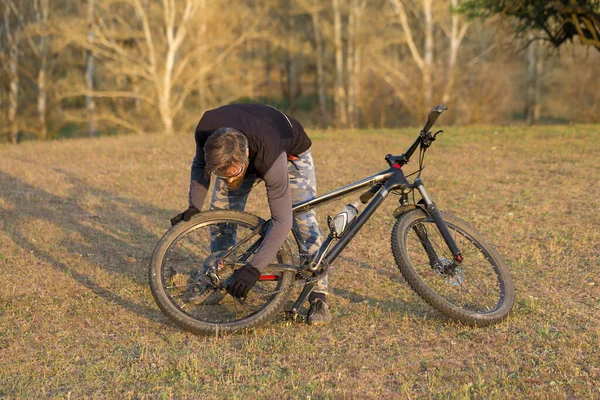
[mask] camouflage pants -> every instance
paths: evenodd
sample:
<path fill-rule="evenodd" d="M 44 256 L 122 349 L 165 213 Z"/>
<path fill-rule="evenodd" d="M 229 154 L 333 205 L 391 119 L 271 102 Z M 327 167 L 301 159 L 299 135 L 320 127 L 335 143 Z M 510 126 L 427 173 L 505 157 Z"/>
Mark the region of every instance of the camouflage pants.
<path fill-rule="evenodd" d="M 316 197 L 316 181 L 313 161 L 310 149 L 298 156 L 299 159 L 288 163 L 288 172 L 292 199 L 292 203 L 295 204 L 312 199 Z M 243 211 L 249 194 L 258 178 L 254 175 L 247 175 L 238 189 L 229 190 L 224 180 L 217 178 L 213 189 L 210 209 L 227 209 Z M 322 242 L 322 234 L 317 221 L 315 211 L 310 211 L 294 215 L 293 229 L 297 237 L 301 238 L 300 251 L 304 254 L 310 256 L 318 250 Z M 327 293 L 328 278 L 325 274 L 318 282 L 314 292 Z"/>

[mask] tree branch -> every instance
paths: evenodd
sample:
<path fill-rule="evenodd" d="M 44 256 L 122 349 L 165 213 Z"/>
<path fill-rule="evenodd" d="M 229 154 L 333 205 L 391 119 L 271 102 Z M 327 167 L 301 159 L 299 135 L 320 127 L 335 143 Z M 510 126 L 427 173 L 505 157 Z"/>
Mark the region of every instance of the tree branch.
<path fill-rule="evenodd" d="M 409 48 L 413 58 L 421 70 L 425 70 L 426 66 L 423 58 L 418 50 L 413 38 L 412 31 L 409 25 L 407 15 L 403 5 L 400 0 L 390 0 L 393 8 L 396 14 L 399 19 L 405 33 L 407 41 L 407 44 Z"/>

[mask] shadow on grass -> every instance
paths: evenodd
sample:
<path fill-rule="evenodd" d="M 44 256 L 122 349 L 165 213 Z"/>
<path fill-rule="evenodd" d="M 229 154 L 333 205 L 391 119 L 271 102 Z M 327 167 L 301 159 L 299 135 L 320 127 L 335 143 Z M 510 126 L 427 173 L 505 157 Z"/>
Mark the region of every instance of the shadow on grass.
<path fill-rule="evenodd" d="M 448 321 L 448 319 L 431 307 L 428 306 L 424 301 L 408 302 L 404 300 L 396 299 L 391 298 L 387 300 L 383 300 L 359 294 L 343 288 L 335 288 L 332 292 L 336 295 L 346 299 L 351 303 L 361 303 L 366 305 L 370 308 L 379 307 L 377 308 L 393 311 L 398 313 L 398 317 L 407 316 L 419 319 L 425 317 L 429 320 Z"/>
<path fill-rule="evenodd" d="M 396 312 L 415 318 L 420 318 L 427 317 L 427 319 L 431 319 L 439 321 L 449 321 L 447 318 L 427 304 L 422 300 L 408 302 L 401 298 L 396 299 L 392 298 L 382 301 L 381 299 L 360 294 L 344 288 L 333 288 L 332 293 L 345 299 L 352 303 L 362 303 L 368 305 L 368 307 L 377 307 L 382 308 Z M 338 259 L 343 262 L 357 267 L 361 269 L 373 270 L 377 275 L 388 279 L 406 287 L 408 290 L 412 291 L 402 274 L 397 269 L 396 265 L 386 268 L 378 268 L 368 263 L 359 261 L 339 255 Z M 414 291 L 414 296 L 418 296 Z"/>
<path fill-rule="evenodd" d="M 4 210 L 0 217 L 6 233 L 14 243 L 28 253 L 32 253 L 42 261 L 73 279 L 106 301 L 117 304 L 125 309 L 156 322 L 171 326 L 166 317 L 156 308 L 146 306 L 122 297 L 99 285 L 93 275 L 79 271 L 40 246 L 19 228 L 19 222 L 25 218 L 30 218 L 51 223 L 62 228 L 67 237 L 59 243 L 71 256 L 86 254 L 103 261 L 94 263 L 102 269 L 128 277 L 136 284 L 143 284 L 136 276 L 137 268 L 133 268 L 126 258 L 128 254 L 134 254 L 143 259 L 149 259 L 152 250 L 158 238 L 125 212 L 120 210 L 121 207 L 136 213 L 165 216 L 172 212 L 165 210 L 158 210 L 130 199 L 116 196 L 112 193 L 89 186 L 81 179 L 68 172 L 53 168 L 67 178 L 66 182 L 73 185 L 70 196 L 64 197 L 53 194 L 24 182 L 0 171 L 0 187 L 12 189 L 0 191 L 0 197 L 10 204 L 14 204 L 14 209 Z M 101 199 L 103 207 L 110 207 L 111 212 L 101 216 L 91 215 L 78 204 L 78 200 L 87 195 L 91 195 Z M 139 241 L 131 243 L 120 237 L 119 229 L 138 233 Z M 80 238 L 77 242 L 68 239 L 68 233 L 75 234 Z M 123 254 L 123 249 L 127 249 L 127 254 Z"/>
<path fill-rule="evenodd" d="M 374 270 L 378 275 L 384 276 L 392 280 L 395 280 L 401 283 L 407 283 L 403 276 L 394 264 L 391 268 L 387 268 L 375 267 L 368 263 L 359 261 L 340 255 L 337 259 L 341 261 L 348 264 L 353 265 L 362 269 Z"/>

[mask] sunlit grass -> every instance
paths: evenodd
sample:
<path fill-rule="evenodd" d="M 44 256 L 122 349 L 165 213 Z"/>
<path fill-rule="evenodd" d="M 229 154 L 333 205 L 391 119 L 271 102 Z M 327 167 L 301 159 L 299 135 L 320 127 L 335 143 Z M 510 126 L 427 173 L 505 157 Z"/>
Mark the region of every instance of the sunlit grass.
<path fill-rule="evenodd" d="M 428 153 L 422 179 L 439 207 L 470 222 L 499 248 L 514 276 L 518 295 L 513 312 L 505 322 L 489 328 L 471 328 L 448 320 L 419 299 L 403 281 L 393 263 L 389 243 L 396 200 L 391 197 L 334 264 L 330 301 L 335 322 L 319 329 L 280 319 L 254 331 L 223 337 L 194 336 L 175 327 L 156 307 L 147 285 L 147 265 L 156 241 L 168 227 L 169 218 L 186 208 L 189 170 L 194 151 L 193 135 L 124 137 L 0 146 L 0 397 L 39 398 L 364 398 L 600 398 L 600 275 L 600 126 L 555 126 L 551 127 L 479 127 L 447 128 Z M 384 154 L 403 152 L 414 140 L 417 129 L 394 131 L 311 131 L 320 194 L 384 169 Z M 251 195 L 248 211 L 264 216 L 267 209 L 262 184 Z M 345 200 L 318 209 L 321 220 L 343 208 Z"/>

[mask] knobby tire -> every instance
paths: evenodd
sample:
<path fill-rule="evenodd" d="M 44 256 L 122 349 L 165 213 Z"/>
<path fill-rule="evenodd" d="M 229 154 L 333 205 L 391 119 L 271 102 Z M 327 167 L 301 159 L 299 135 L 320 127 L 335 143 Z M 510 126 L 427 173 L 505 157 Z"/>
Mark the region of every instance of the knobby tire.
<path fill-rule="evenodd" d="M 514 303 L 514 285 L 508 269 L 504 261 L 492 245 L 467 223 L 448 213 L 441 213 L 444 221 L 461 250 L 464 261 L 460 263 L 453 263 L 453 257 L 432 219 L 422 209 L 415 209 L 399 216 L 393 228 L 391 238 L 392 252 L 396 263 L 402 274 L 412 289 L 428 303 L 442 313 L 449 317 L 470 325 L 481 326 L 491 325 L 498 322 L 507 316 Z"/>
<path fill-rule="evenodd" d="M 223 269 L 218 272 L 224 282 L 232 272 L 251 260 L 262 240 L 262 235 L 250 236 L 264 221 L 260 218 L 249 213 L 225 210 L 203 212 L 194 216 L 187 222 L 183 221 L 172 227 L 158 242 L 152 256 L 149 268 L 149 280 L 151 291 L 159 308 L 176 324 L 184 329 L 195 333 L 210 334 L 228 333 L 255 327 L 268 322 L 282 309 L 290 291 L 284 289 L 291 286 L 295 278 L 295 274 L 289 270 L 275 271 L 271 270 L 265 274 L 277 276 L 276 280 L 271 282 L 259 281 L 249 294 L 245 302 L 240 302 L 222 290 L 217 291 L 209 278 L 204 273 L 206 265 L 227 254 L 227 250 L 247 237 L 251 236 L 251 240 L 237 251 L 227 257 Z M 295 258 L 290 246 L 285 243 L 277 256 L 277 262 L 284 264 L 292 264 Z M 197 299 L 199 304 L 193 303 Z"/>

